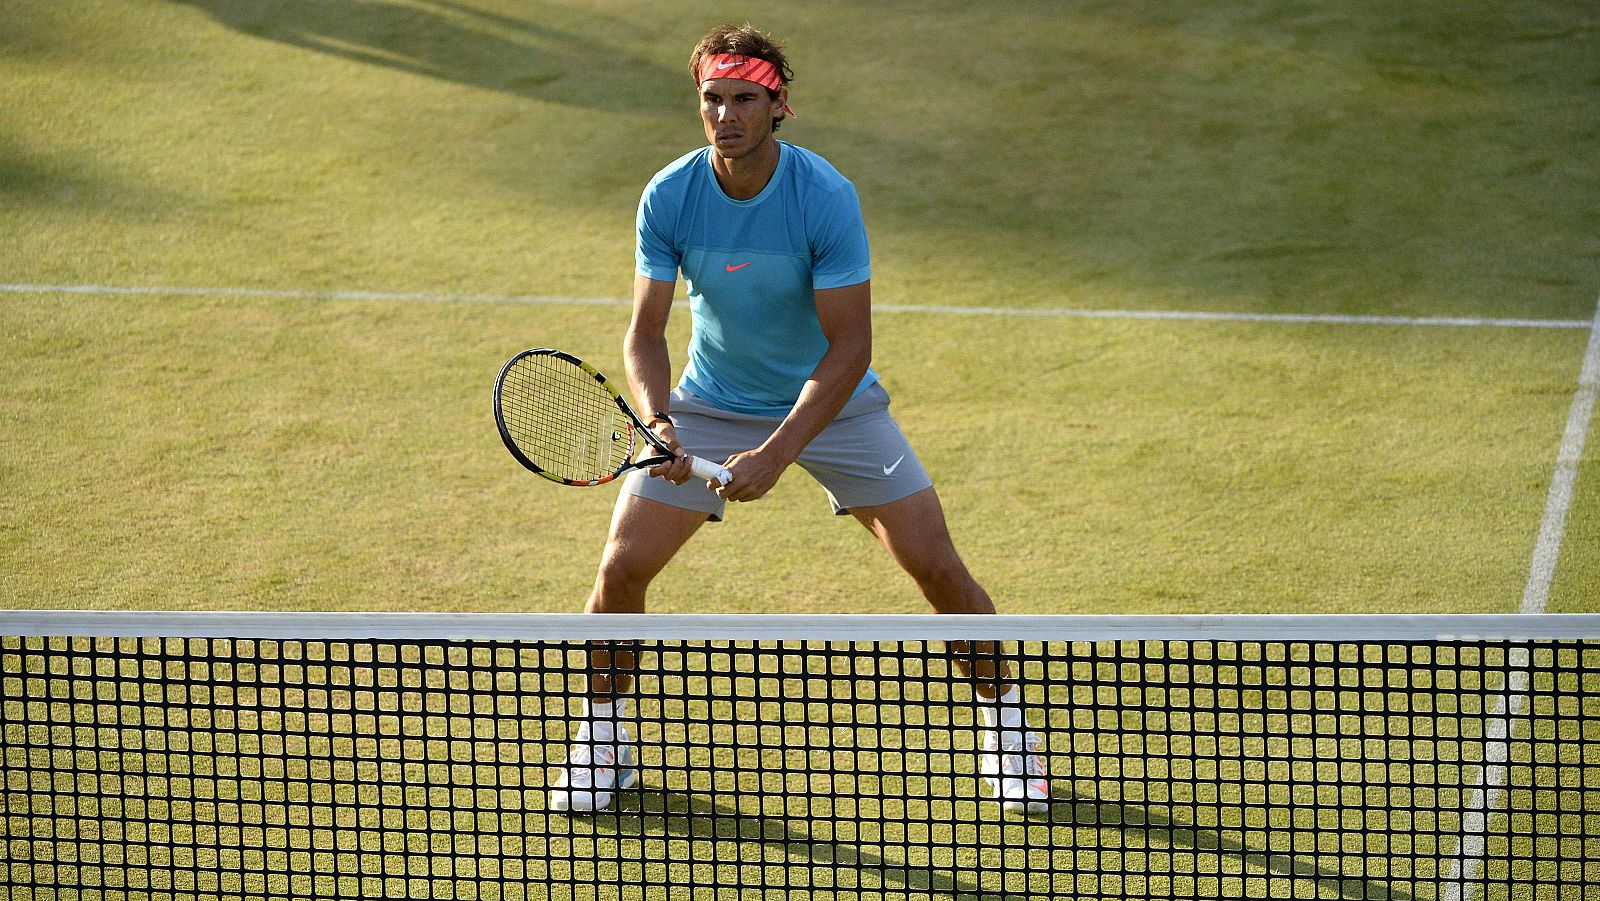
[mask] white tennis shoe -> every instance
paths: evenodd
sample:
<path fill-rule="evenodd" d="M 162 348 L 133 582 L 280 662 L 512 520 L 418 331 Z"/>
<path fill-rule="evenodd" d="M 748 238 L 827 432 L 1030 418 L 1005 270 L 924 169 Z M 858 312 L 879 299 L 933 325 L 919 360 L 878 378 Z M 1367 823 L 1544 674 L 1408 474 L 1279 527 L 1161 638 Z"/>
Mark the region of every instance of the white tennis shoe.
<path fill-rule="evenodd" d="M 605 811 L 611 807 L 617 791 L 631 788 L 637 784 L 639 776 L 636 752 L 626 728 L 618 723 L 614 741 L 597 741 L 592 738 L 590 721 L 584 720 L 572 741 L 567 760 L 548 795 L 549 808 L 554 811 L 591 812 Z"/>
<path fill-rule="evenodd" d="M 1048 774 L 1044 757 L 1045 749 L 1042 739 L 1032 731 L 1017 732 L 1012 730 L 985 729 L 979 770 L 986 788 L 1000 800 L 1007 813 L 1033 815 L 1047 812 L 1050 796 Z"/>

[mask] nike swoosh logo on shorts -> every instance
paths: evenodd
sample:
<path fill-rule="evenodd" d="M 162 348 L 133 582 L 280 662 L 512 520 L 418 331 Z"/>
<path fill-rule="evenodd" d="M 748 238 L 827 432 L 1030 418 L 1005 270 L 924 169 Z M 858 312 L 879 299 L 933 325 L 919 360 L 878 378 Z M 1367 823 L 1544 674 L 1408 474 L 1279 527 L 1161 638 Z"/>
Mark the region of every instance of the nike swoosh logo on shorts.
<path fill-rule="evenodd" d="M 893 475 L 905 458 L 905 456 L 903 455 L 891 465 L 885 466 L 883 468 L 883 472 L 885 476 Z"/>
<path fill-rule="evenodd" d="M 730 273 L 738 271 L 750 265 L 752 265 L 753 261 L 747 262 L 737 265 L 725 264 L 725 270 Z"/>

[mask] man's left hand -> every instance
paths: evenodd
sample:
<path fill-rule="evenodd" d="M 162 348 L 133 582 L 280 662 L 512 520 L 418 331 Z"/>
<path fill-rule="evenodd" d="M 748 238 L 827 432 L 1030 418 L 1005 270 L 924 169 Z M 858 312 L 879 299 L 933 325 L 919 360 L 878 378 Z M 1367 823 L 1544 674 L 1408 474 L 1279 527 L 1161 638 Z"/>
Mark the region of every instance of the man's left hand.
<path fill-rule="evenodd" d="M 758 500 L 771 490 L 792 461 L 784 459 L 777 451 L 757 449 L 733 455 L 723 464 L 732 476 L 730 483 L 716 488 L 713 483 L 708 483 L 719 497 L 729 501 L 740 502 Z"/>

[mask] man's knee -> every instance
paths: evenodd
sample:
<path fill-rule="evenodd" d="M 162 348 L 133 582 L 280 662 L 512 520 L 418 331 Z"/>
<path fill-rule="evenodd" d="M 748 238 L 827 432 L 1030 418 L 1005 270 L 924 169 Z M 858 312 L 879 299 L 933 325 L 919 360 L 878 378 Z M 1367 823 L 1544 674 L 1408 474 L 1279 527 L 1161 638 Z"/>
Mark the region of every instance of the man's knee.
<path fill-rule="evenodd" d="M 594 594 L 590 604 L 590 612 L 625 612 L 638 605 L 659 569 L 653 562 L 644 560 L 639 554 L 629 554 L 625 548 L 609 542 L 598 567 Z"/>
<path fill-rule="evenodd" d="M 706 513 L 678 508 L 634 495 L 623 494 L 613 519 L 612 528 L 602 555 L 588 609 L 592 612 L 642 612 L 645 592 L 651 582 L 706 519 Z"/>
<path fill-rule="evenodd" d="M 949 614 L 985 614 L 995 612 L 993 603 L 985 590 L 979 585 L 953 547 L 947 544 L 944 549 L 928 548 L 925 552 L 901 557 L 902 565 L 917 583 L 923 594 L 937 612 Z"/>
<path fill-rule="evenodd" d="M 944 550 L 925 553 L 905 561 L 905 568 L 915 581 L 926 590 L 932 590 L 947 593 L 965 590 L 973 581 L 969 571 L 953 548 Z"/>

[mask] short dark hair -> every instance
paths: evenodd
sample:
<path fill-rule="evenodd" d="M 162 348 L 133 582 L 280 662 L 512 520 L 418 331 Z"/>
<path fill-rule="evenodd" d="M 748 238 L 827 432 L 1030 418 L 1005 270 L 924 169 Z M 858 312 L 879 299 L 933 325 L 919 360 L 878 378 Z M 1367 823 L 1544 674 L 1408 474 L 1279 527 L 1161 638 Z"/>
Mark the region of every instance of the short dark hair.
<path fill-rule="evenodd" d="M 783 85 L 787 86 L 793 78 L 793 72 L 785 56 L 783 44 L 748 23 L 741 25 L 726 23 L 715 27 L 708 31 L 695 47 L 689 61 L 690 74 L 698 86 L 701 61 L 707 56 L 722 54 L 732 54 L 760 59 L 771 63 L 777 71 Z M 780 115 L 773 118 L 773 127 L 776 131 L 784 116 Z M 768 92 L 772 99 L 777 99 L 777 92 L 769 88 Z"/>

